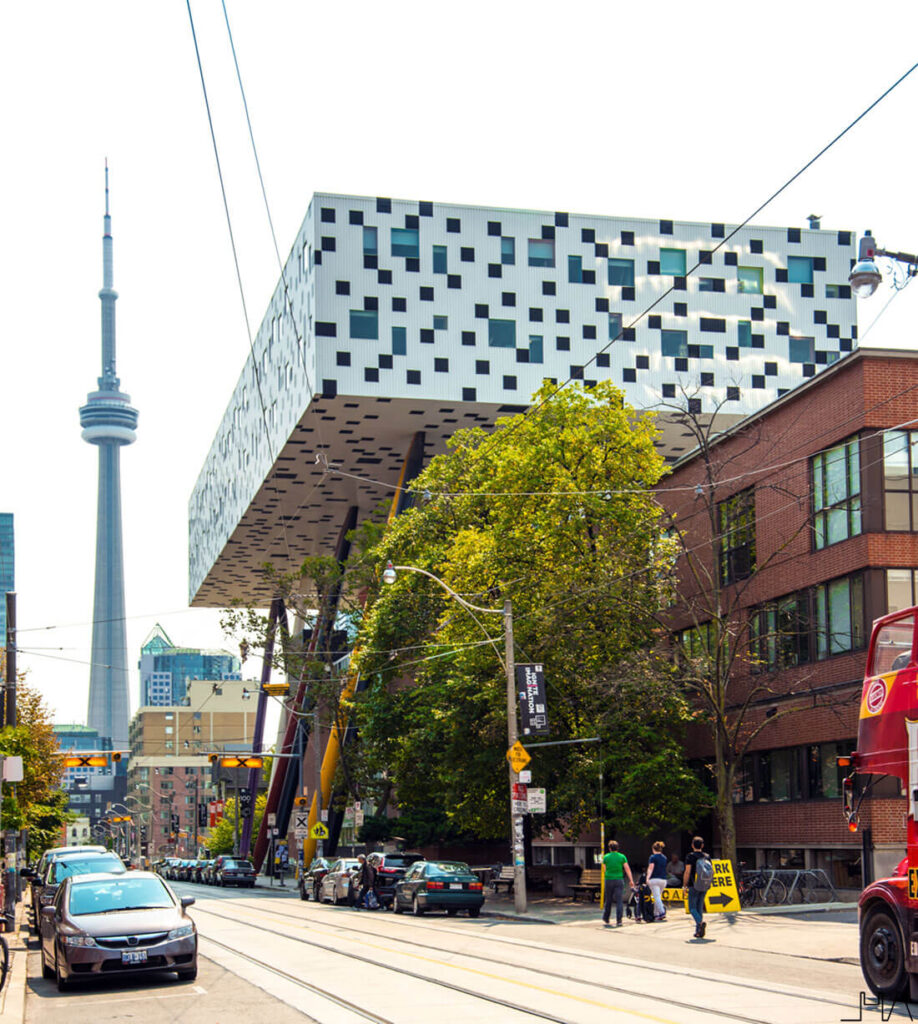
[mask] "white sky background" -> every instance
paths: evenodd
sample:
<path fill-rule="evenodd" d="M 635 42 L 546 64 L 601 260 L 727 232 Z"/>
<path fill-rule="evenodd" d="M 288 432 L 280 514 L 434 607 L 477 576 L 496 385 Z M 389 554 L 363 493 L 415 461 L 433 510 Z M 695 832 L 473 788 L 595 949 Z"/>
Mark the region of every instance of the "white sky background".
<path fill-rule="evenodd" d="M 918 8 L 912 3 L 785 3 L 745 8 L 734 3 L 432 3 L 334 4 L 226 0 L 281 252 L 285 259 L 314 190 L 600 214 L 739 222 L 918 59 Z M 0 19 L 3 155 L 0 171 L 0 282 L 4 328 L 0 351 L 0 510 L 14 512 L 21 658 L 62 722 L 86 720 L 95 541 L 97 451 L 81 441 L 78 413 L 99 372 L 103 159 L 110 161 L 119 376 L 140 413 L 137 443 L 121 452 L 131 699 L 137 706 L 139 645 L 157 620 L 183 646 L 228 646 L 213 612 L 187 609 L 187 501 L 249 349 L 185 5 L 181 0 L 4 3 Z M 807 227 L 806 214 L 821 214 L 823 229 L 873 230 L 880 246 L 918 252 L 915 186 L 918 71 L 758 219 L 758 223 Z M 195 0 L 192 5 L 231 206 L 252 330 L 259 324 L 278 274 L 246 130 L 219 0 Z M 867 338 L 870 344 L 914 347 L 917 286 L 897 297 Z M 886 287 L 859 311 L 862 336 L 889 296 Z"/>

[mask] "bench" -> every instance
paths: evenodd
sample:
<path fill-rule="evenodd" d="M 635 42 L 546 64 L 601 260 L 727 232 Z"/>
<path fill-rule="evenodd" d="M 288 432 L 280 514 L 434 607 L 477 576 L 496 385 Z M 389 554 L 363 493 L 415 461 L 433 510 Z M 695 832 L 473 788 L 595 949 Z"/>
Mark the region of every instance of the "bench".
<path fill-rule="evenodd" d="M 491 881 L 495 893 L 499 893 L 501 884 L 506 885 L 508 894 L 513 891 L 514 883 L 514 867 L 511 865 L 505 865 L 501 867 L 499 875 Z"/>
<path fill-rule="evenodd" d="M 600 869 L 585 868 L 582 872 L 578 883 L 570 886 L 573 894 L 572 899 L 577 902 L 581 896 L 588 896 L 591 902 L 595 901 L 601 889 L 601 874 Z"/>

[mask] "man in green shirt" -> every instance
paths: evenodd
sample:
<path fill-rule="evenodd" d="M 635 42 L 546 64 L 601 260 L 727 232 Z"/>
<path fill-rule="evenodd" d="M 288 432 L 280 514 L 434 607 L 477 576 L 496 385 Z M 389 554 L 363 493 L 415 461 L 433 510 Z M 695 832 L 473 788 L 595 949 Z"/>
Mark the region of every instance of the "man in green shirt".
<path fill-rule="evenodd" d="M 614 840 L 610 840 L 608 844 L 608 853 L 603 857 L 605 894 L 603 910 L 603 922 L 606 927 L 610 927 L 610 915 L 613 898 L 616 904 L 617 926 L 621 926 L 623 918 L 623 897 L 624 877 L 627 876 L 630 886 L 634 886 L 632 874 L 626 858 L 618 849 L 618 843 Z"/>

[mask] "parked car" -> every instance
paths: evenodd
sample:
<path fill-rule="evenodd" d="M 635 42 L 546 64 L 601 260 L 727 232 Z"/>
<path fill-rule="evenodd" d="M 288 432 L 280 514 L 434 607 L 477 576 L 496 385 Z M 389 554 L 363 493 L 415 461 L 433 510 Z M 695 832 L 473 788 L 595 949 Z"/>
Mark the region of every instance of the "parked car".
<path fill-rule="evenodd" d="M 107 848 L 100 845 L 77 846 L 55 847 L 44 851 L 36 868 L 27 867 L 21 870 L 20 875 L 29 882 L 29 892 L 27 900 L 32 912 L 32 917 L 30 923 L 30 929 L 37 935 L 40 912 L 40 905 L 39 895 L 48 866 L 51 861 L 74 853 L 107 853 Z"/>
<path fill-rule="evenodd" d="M 61 883 L 70 876 L 102 872 L 125 872 L 126 866 L 118 855 L 110 851 L 77 851 L 49 859 L 42 878 L 33 880 L 31 888 L 33 918 L 35 922 L 35 930 L 38 934 L 41 917 L 41 908 L 52 903 Z"/>
<path fill-rule="evenodd" d="M 319 884 L 319 902 L 330 902 L 334 904 L 344 904 L 349 902 L 351 881 L 359 869 L 359 861 L 355 858 L 340 858 L 333 862 Z"/>
<path fill-rule="evenodd" d="M 314 858 L 308 870 L 302 873 L 298 881 L 298 887 L 301 900 L 312 899 L 317 902 L 319 901 L 319 885 L 329 870 L 330 862 L 324 858 Z"/>
<path fill-rule="evenodd" d="M 419 861 L 409 867 L 404 877 L 396 884 L 394 910 L 397 914 L 410 909 L 415 916 L 420 916 L 429 909 L 445 909 L 450 916 L 454 916 L 460 909 L 467 911 L 470 917 L 478 917 L 484 901 L 483 885 L 477 876 L 471 872 L 465 863 L 453 861 Z"/>
<path fill-rule="evenodd" d="M 200 878 L 201 884 L 213 884 L 213 868 L 215 863 L 215 859 L 208 859 L 201 861 Z"/>
<path fill-rule="evenodd" d="M 400 853 L 371 853 L 367 859 L 376 869 L 376 880 L 374 888 L 380 905 L 387 909 L 391 908 L 394 902 L 394 895 L 397 882 L 403 878 L 411 865 L 424 859 L 420 854 Z"/>
<path fill-rule="evenodd" d="M 53 904 L 43 908 L 41 923 L 41 955 L 43 977 L 56 979 L 58 988 L 63 991 L 76 979 L 152 971 L 177 971 L 180 980 L 194 980 L 197 972 L 197 936 L 194 923 L 184 911 L 195 901 L 192 897 L 178 898 L 161 877 L 151 872 L 136 871 L 131 873 L 74 875 L 63 881 Z"/>
<path fill-rule="evenodd" d="M 254 887 L 256 876 L 255 869 L 249 861 L 239 858 L 225 856 L 218 859 L 218 863 L 214 870 L 214 884 L 218 886 L 227 886 L 232 885 L 250 887 Z"/>
<path fill-rule="evenodd" d="M 171 857 L 167 857 L 162 862 L 160 872 L 164 878 L 171 880 L 175 880 L 175 869 L 180 862 L 179 858 Z"/>

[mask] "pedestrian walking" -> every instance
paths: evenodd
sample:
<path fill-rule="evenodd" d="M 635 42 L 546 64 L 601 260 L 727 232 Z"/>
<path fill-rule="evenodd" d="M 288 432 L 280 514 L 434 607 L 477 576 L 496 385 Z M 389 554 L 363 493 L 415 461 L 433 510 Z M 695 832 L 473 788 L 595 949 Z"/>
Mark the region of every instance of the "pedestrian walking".
<path fill-rule="evenodd" d="M 655 841 L 652 846 L 652 853 L 648 862 L 647 873 L 647 882 L 652 892 L 654 904 L 654 921 L 662 921 L 666 915 L 666 909 L 662 899 L 662 892 L 667 883 L 667 861 L 663 852 L 665 844 L 661 841 Z"/>
<path fill-rule="evenodd" d="M 704 939 L 706 924 L 703 919 L 704 903 L 706 892 L 710 887 L 713 876 L 713 867 L 704 851 L 704 840 L 697 836 L 692 839 L 692 849 L 684 860 L 686 864 L 683 881 L 683 891 L 687 893 L 689 910 L 696 926 L 694 937 Z"/>
<path fill-rule="evenodd" d="M 603 922 L 606 927 L 610 926 L 610 916 L 613 899 L 616 906 L 616 926 L 620 927 L 623 922 L 624 907 L 623 900 L 624 877 L 627 876 L 630 886 L 634 886 L 632 874 L 626 858 L 618 849 L 618 843 L 614 840 L 610 840 L 608 844 L 608 853 L 603 857 L 604 871 L 605 896 L 603 908 Z"/>
<path fill-rule="evenodd" d="M 362 854 L 357 857 L 360 865 L 357 880 L 360 887 L 356 899 L 354 906 L 358 908 L 365 905 L 369 907 L 367 900 L 368 893 L 374 890 L 376 878 L 376 870 L 373 864 Z"/>

